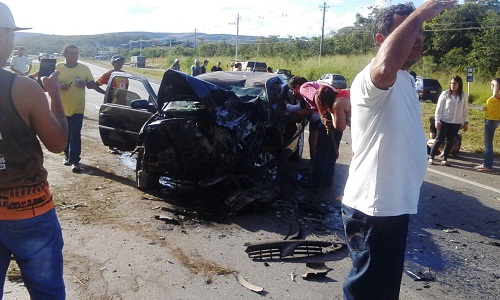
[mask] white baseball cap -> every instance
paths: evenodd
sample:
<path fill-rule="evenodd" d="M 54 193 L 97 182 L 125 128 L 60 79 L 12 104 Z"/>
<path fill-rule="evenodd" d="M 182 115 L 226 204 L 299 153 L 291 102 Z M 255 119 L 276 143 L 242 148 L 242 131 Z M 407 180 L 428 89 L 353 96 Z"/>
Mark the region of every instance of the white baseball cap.
<path fill-rule="evenodd" d="M 0 2 L 0 27 L 13 29 L 15 31 L 22 30 L 31 29 L 33 28 L 21 28 L 16 26 L 12 13 L 8 6 L 2 2 Z"/>

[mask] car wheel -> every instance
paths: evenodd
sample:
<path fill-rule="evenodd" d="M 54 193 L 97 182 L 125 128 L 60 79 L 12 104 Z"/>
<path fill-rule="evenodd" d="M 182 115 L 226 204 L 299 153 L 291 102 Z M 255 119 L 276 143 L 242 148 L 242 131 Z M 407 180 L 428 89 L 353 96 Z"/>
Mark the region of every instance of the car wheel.
<path fill-rule="evenodd" d="M 143 169 L 144 148 L 140 148 L 138 151 L 138 155 L 136 165 L 136 185 L 138 189 L 143 190 L 158 190 L 161 186 L 159 181 L 160 179 L 160 175 L 156 173 L 149 172 Z"/>

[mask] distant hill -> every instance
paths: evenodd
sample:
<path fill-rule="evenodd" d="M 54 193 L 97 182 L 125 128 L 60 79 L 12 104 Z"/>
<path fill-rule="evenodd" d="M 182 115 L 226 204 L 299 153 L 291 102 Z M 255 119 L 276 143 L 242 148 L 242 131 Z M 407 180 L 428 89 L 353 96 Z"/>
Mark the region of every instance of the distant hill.
<path fill-rule="evenodd" d="M 146 47 L 154 45 L 159 46 L 173 46 L 181 44 L 194 45 L 195 36 L 195 32 L 183 33 L 166 33 L 144 32 L 131 32 L 109 33 L 90 35 L 52 35 L 36 33 L 29 33 L 20 31 L 16 33 L 14 42 L 15 46 L 20 45 L 24 46 L 27 50 L 27 54 L 37 54 L 41 52 L 52 53 L 60 53 L 64 45 L 70 43 L 77 45 L 79 48 L 82 56 L 94 56 L 99 51 L 120 48 L 138 48 L 142 42 L 142 47 Z M 231 44 L 235 44 L 237 36 L 228 34 L 208 34 L 196 32 L 197 43 L 208 42 L 218 42 L 225 41 Z M 261 38 L 260 36 L 246 36 L 238 35 L 238 43 L 251 43 L 255 42 Z"/>

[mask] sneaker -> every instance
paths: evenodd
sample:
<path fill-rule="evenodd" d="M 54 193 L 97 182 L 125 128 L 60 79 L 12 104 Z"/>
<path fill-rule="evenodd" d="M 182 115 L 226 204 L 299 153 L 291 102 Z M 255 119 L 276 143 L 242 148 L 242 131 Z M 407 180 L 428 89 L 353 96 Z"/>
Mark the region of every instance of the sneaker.
<path fill-rule="evenodd" d="M 444 166 L 451 166 L 451 163 L 445 160 L 443 160 L 442 162 L 441 160 L 441 165 Z"/>
<path fill-rule="evenodd" d="M 474 169 L 477 171 L 482 172 L 489 172 L 489 173 L 493 172 L 493 169 L 492 168 L 488 168 L 483 165 L 478 165 L 480 166 L 476 166 Z"/>
<path fill-rule="evenodd" d="M 430 158 L 428 160 L 428 164 L 430 165 L 434 165 L 434 159 Z"/>
<path fill-rule="evenodd" d="M 69 158 L 65 157 L 64 157 L 63 161 L 63 165 L 68 166 L 70 166 L 71 165 L 69 161 Z"/>
<path fill-rule="evenodd" d="M 71 168 L 71 171 L 75 173 L 79 173 L 81 170 L 80 166 L 77 164 L 73 164 Z"/>

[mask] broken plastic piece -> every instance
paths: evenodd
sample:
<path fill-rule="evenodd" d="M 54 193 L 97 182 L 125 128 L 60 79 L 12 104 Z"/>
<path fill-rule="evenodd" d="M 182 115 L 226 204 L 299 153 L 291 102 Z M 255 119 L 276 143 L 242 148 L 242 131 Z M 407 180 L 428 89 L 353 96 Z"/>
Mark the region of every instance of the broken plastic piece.
<path fill-rule="evenodd" d="M 154 217 L 155 219 L 163 221 L 168 224 L 180 225 L 179 221 L 177 220 L 173 217 L 168 216 L 164 215 L 155 215 Z"/>
<path fill-rule="evenodd" d="M 325 262 L 313 262 L 311 263 L 306 263 L 306 273 L 302 275 L 301 276 L 301 277 L 306 278 L 313 276 L 326 276 L 327 273 L 333 269 L 326 266 Z"/>
<path fill-rule="evenodd" d="M 275 241 L 252 244 L 249 243 L 245 251 L 251 259 L 257 260 L 274 259 L 281 259 L 287 257 L 306 257 L 323 254 L 323 248 L 331 246 L 332 242 L 306 240 L 286 240 L 282 241 Z"/>
<path fill-rule="evenodd" d="M 299 239 L 299 237 L 301 233 L 301 229 L 300 225 L 296 220 L 292 220 L 290 223 L 290 227 L 287 236 L 283 239 L 286 240 L 290 240 Z"/>
<path fill-rule="evenodd" d="M 404 272 L 413 279 L 415 280 L 413 281 L 427 281 L 425 282 L 431 281 L 435 281 L 436 277 L 435 276 L 429 269 L 426 269 L 422 271 L 417 272 L 419 273 L 417 274 L 416 274 L 408 270 L 405 270 Z"/>
<path fill-rule="evenodd" d="M 259 293 L 265 290 L 263 288 L 252 284 L 245 280 L 242 276 L 238 274 L 236 278 L 238 282 L 239 283 L 243 286 L 250 290 L 255 291 L 253 292 Z"/>

